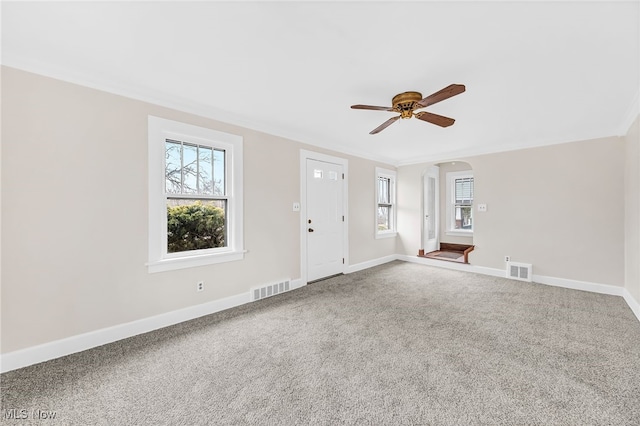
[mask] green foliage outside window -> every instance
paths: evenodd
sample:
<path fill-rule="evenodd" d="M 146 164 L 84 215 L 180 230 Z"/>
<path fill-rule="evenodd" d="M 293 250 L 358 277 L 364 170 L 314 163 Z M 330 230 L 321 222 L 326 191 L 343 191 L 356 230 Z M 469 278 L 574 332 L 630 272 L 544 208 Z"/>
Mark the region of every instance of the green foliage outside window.
<path fill-rule="evenodd" d="M 168 248 L 169 253 L 213 248 L 225 246 L 225 213 L 223 209 L 210 204 L 196 201 L 187 205 L 171 206 L 167 206 L 167 226 Z"/>

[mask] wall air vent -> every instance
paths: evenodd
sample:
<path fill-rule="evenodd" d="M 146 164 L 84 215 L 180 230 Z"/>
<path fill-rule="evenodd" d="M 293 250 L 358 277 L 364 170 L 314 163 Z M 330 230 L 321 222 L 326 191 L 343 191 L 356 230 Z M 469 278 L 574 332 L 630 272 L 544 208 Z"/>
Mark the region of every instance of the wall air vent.
<path fill-rule="evenodd" d="M 260 287 L 255 287 L 250 290 L 251 296 L 251 301 L 255 301 L 276 295 L 290 290 L 290 280 L 288 279 L 279 283 L 270 284 Z"/>
<path fill-rule="evenodd" d="M 532 282 L 532 264 L 519 263 L 513 262 L 507 262 L 506 277 L 517 280 Z"/>

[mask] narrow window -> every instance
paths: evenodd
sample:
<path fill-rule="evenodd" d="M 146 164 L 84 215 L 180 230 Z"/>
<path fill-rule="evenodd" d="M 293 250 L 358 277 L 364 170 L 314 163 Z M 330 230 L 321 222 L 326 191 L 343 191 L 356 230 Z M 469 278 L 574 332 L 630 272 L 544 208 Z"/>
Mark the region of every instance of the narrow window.
<path fill-rule="evenodd" d="M 380 168 L 376 168 L 376 211 L 375 234 L 376 238 L 392 237 L 396 236 L 396 197 L 395 190 L 396 172 Z"/>
<path fill-rule="evenodd" d="M 447 173 L 447 211 L 448 209 L 447 220 L 448 224 L 447 229 L 447 233 L 451 235 L 458 233 L 461 235 L 471 235 L 473 231 L 473 213 L 474 181 L 473 174 L 469 171 L 457 172 Z"/>

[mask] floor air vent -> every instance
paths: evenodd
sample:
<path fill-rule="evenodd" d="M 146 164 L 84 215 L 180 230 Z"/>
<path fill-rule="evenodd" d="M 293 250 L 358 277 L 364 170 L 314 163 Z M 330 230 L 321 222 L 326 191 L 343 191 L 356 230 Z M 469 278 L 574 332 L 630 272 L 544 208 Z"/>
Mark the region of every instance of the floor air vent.
<path fill-rule="evenodd" d="M 532 281 L 532 264 L 519 263 L 513 262 L 507 262 L 507 278 L 530 282 Z"/>
<path fill-rule="evenodd" d="M 286 280 L 281 282 L 267 285 L 261 287 L 251 288 L 251 301 L 255 301 L 276 295 L 290 290 L 290 280 Z"/>

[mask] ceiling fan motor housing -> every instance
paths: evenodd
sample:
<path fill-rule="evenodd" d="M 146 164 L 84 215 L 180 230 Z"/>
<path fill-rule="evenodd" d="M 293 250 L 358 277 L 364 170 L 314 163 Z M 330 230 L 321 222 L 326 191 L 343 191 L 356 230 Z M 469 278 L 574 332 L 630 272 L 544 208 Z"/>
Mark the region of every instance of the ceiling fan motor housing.
<path fill-rule="evenodd" d="M 418 101 L 422 100 L 422 94 L 418 92 L 410 91 L 408 92 L 404 92 L 393 97 L 392 102 L 393 108 L 401 114 L 401 118 L 406 119 L 411 118 L 412 116 L 415 105 Z"/>

